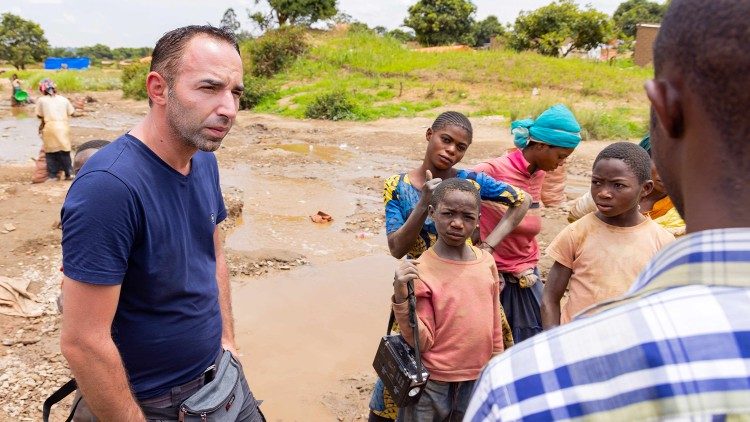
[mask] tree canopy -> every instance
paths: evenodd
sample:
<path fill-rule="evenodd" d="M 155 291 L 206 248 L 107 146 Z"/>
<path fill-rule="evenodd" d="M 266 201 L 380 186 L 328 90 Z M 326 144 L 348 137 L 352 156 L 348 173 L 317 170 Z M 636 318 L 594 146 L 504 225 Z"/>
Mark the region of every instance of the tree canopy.
<path fill-rule="evenodd" d="M 473 16 L 476 10 L 475 5 L 467 0 L 420 0 L 408 9 L 408 16 L 404 22 L 404 26 L 414 29 L 417 41 L 421 44 L 428 46 L 443 45 L 455 43 L 474 44 L 474 35 L 472 29 L 474 21 Z"/>
<path fill-rule="evenodd" d="M 627 0 L 620 4 L 613 15 L 613 19 L 617 28 L 621 31 L 622 34 L 628 37 L 634 37 L 636 34 L 637 25 L 643 23 L 660 23 L 666 10 L 668 3 L 663 5 L 653 1 L 645 0 Z"/>
<path fill-rule="evenodd" d="M 288 24 L 295 25 L 310 25 L 318 21 L 328 19 L 333 17 L 338 13 L 336 0 L 265 0 L 271 11 L 266 14 L 259 11 L 252 11 L 248 10 L 249 17 L 264 31 L 274 26 L 283 26 Z M 260 4 L 262 0 L 255 0 L 256 5 Z"/>
<path fill-rule="evenodd" d="M 515 22 L 514 29 L 509 42 L 510 47 L 518 51 L 527 50 L 534 50 L 544 55 L 557 56 L 566 56 L 574 49 L 583 49 L 587 50 L 607 41 L 611 37 L 612 25 L 609 16 L 590 7 L 583 10 L 572 0 L 559 0 L 530 12 L 521 12 Z"/>
<path fill-rule="evenodd" d="M 5 60 L 18 69 L 25 69 L 25 65 L 43 60 L 45 57 L 49 48 L 48 42 L 41 27 L 36 23 L 22 18 L 16 15 L 9 13 L 3 13 L 0 25 L 0 59 Z"/>
<path fill-rule="evenodd" d="M 506 35 L 506 29 L 503 24 L 499 22 L 498 18 L 492 14 L 483 20 L 475 23 L 473 30 L 475 41 L 475 46 L 479 47 L 490 42 L 493 37 Z"/>

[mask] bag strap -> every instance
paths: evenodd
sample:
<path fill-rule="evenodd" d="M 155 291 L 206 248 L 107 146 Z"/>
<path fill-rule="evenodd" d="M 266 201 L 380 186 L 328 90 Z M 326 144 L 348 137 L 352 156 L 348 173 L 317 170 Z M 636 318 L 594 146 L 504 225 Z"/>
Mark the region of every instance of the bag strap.
<path fill-rule="evenodd" d="M 55 392 L 47 398 L 43 404 L 43 421 L 48 422 L 51 410 L 51 407 L 62 400 L 77 389 L 77 384 L 75 379 L 71 379 Z M 70 414 L 66 421 L 67 422 L 71 421 L 75 410 L 75 406 L 73 406 Z"/>
<path fill-rule="evenodd" d="M 423 382 L 423 370 L 420 350 L 419 341 L 419 336 L 416 312 L 416 298 L 413 284 L 413 280 L 409 280 L 407 284 L 409 307 L 409 324 L 413 332 L 415 357 L 416 358 L 417 376 L 418 382 Z"/>

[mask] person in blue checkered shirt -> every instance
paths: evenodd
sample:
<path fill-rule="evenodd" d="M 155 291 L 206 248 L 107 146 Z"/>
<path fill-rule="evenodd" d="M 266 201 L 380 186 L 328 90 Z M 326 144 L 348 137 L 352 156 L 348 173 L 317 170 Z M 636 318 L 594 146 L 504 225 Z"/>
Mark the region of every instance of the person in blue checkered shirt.
<path fill-rule="evenodd" d="M 492 360 L 481 373 L 464 421 L 567 420 L 748 420 L 750 416 L 750 190 L 747 179 L 750 172 L 750 59 L 749 0 L 672 0 L 654 47 L 655 78 L 645 85 L 651 104 L 652 157 L 676 207 L 687 223 L 687 235 L 662 249 L 644 269 L 625 296 L 595 305 L 577 315 L 571 323 L 545 332 L 519 344 Z"/>

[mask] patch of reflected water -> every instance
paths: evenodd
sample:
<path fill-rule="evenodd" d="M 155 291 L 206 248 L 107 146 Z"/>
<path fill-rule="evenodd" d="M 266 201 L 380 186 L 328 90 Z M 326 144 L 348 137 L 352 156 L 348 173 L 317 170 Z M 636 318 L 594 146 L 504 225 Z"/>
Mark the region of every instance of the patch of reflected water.
<path fill-rule="evenodd" d="M 273 177 L 257 174 L 249 165 L 242 165 L 228 170 L 222 170 L 222 181 L 224 185 L 239 188 L 242 192 L 243 207 L 242 222 L 226 240 L 226 247 L 239 251 L 256 251 L 268 249 L 288 249 L 304 255 L 312 262 L 317 263 L 350 258 L 385 249 L 385 236 L 376 236 L 363 240 L 355 238 L 356 234 L 346 230 L 346 219 L 355 212 L 358 200 L 362 201 L 361 195 L 357 195 L 333 185 L 327 179 L 300 179 L 281 176 Z M 315 224 L 308 217 L 322 211 L 334 217 L 331 223 Z"/>
<path fill-rule="evenodd" d="M 248 380 L 256 396 L 264 401 L 263 410 L 272 420 L 295 421 L 329 421 L 337 418 L 321 402 L 322 395 L 331 393 L 343 395 L 340 380 L 345 377 L 372 373 L 372 361 L 379 339 L 384 333 L 389 311 L 388 301 L 392 291 L 392 277 L 398 261 L 384 253 L 340 262 L 304 267 L 268 278 L 258 279 L 235 288 L 233 295 L 233 304 L 237 341 Z"/>

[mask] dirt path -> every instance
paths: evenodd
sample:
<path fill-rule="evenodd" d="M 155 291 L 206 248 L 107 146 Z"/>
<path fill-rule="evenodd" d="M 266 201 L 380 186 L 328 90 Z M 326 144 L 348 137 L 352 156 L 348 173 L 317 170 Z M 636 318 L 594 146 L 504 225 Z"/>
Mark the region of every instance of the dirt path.
<path fill-rule="evenodd" d="M 424 152 L 424 132 L 431 121 L 424 118 L 387 120 L 366 123 L 299 121 L 243 112 L 218 153 L 223 187 L 232 216 L 227 222 L 226 243 L 234 284 L 234 302 L 238 340 L 248 378 L 271 421 L 355 420 L 365 417 L 373 375 L 371 368 L 373 354 L 386 322 L 390 282 L 395 262 L 387 253 L 383 227 L 381 189 L 385 177 L 417 165 Z M 30 158 L 36 155 L 40 144 L 30 109 L 12 110 L 0 107 L 0 228 L 9 223 L 16 229 L 0 235 L 0 276 L 26 278 L 45 310 L 41 318 L 0 317 L 0 420 L 38 420 L 42 400 L 70 376 L 59 350 L 59 317 L 54 302 L 59 291 L 61 231 L 54 227 L 69 183 L 28 184 L 33 168 Z M 112 139 L 125 131 L 147 111 L 147 103 L 122 100 L 118 93 L 92 93 L 97 102 L 87 104 L 84 116 L 73 120 L 74 145 L 95 138 Z M 462 165 L 467 167 L 502 152 L 512 144 L 500 118 L 474 118 L 475 140 Z M 571 157 L 569 194 L 576 195 L 585 190 L 585 179 L 593 158 L 605 143 L 587 142 Z M 544 209 L 544 230 L 539 240 L 544 247 L 565 223 L 562 210 Z M 322 210 L 334 217 L 330 224 L 313 224 L 308 217 Z M 55 420 L 64 420 L 62 408 L 55 412 Z"/>

